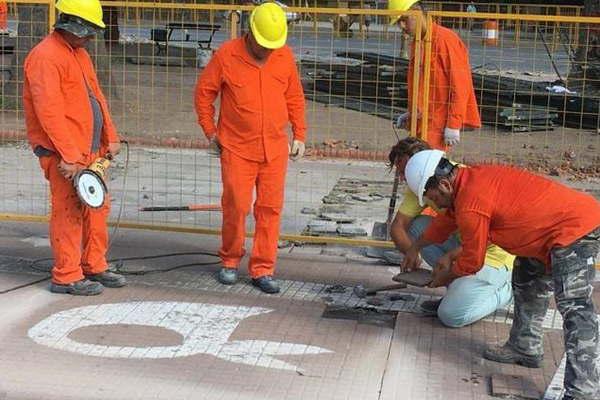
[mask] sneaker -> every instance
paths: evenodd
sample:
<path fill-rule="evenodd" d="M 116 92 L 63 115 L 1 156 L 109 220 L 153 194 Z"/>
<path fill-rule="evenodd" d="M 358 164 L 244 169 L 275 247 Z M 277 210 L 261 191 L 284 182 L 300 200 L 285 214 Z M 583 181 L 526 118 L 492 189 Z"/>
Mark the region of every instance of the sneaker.
<path fill-rule="evenodd" d="M 83 279 L 78 281 L 67 284 L 59 284 L 52 282 L 50 285 L 50 291 L 54 293 L 69 294 L 79 296 L 89 296 L 98 295 L 102 293 L 104 288 L 102 284 L 98 282 L 93 282 L 87 279 Z"/>
<path fill-rule="evenodd" d="M 86 278 L 92 281 L 101 283 L 104 287 L 113 288 L 118 288 L 126 286 L 126 280 L 124 276 L 107 270 L 103 272 L 96 274 L 90 275 L 86 275 Z"/>
<path fill-rule="evenodd" d="M 252 285 L 257 287 L 265 293 L 269 294 L 273 294 L 277 293 L 281 290 L 278 285 L 272 276 L 263 276 L 252 280 Z"/>
<path fill-rule="evenodd" d="M 439 300 L 428 300 L 424 301 L 420 304 L 420 308 L 423 313 L 427 315 L 433 315 L 433 316 L 437 315 L 438 310 L 442 301 L 442 299 L 437 299 Z"/>
<path fill-rule="evenodd" d="M 543 360 L 543 355 L 526 355 L 515 350 L 508 342 L 502 346 L 496 346 L 487 348 L 483 353 L 483 357 L 488 360 L 503 363 L 521 365 L 530 368 L 540 368 Z"/>
<path fill-rule="evenodd" d="M 226 285 L 232 285 L 236 283 L 238 279 L 238 270 L 234 268 L 227 268 L 223 267 L 219 272 L 218 276 L 217 278 L 220 283 Z"/>

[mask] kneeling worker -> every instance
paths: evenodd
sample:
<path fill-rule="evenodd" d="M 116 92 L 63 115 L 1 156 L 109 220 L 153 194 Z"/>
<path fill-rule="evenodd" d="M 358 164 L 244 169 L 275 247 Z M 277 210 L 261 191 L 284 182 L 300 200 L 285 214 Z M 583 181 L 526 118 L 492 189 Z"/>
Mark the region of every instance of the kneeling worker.
<path fill-rule="evenodd" d="M 448 285 L 446 294 L 441 300 L 423 302 L 421 308 L 428 313 L 435 313 L 443 324 L 450 327 L 462 327 L 477 321 L 510 303 L 512 297 L 511 284 L 511 273 L 514 257 L 496 245 L 490 244 L 487 248 L 484 267 L 475 274 L 464 276 Z M 400 253 L 405 253 L 421 236 L 433 219 L 444 218 L 444 212 L 431 203 L 421 206 L 413 192 L 407 189 L 391 226 L 391 237 Z M 436 269 L 452 264 L 463 248 L 458 234 L 453 234 L 443 244 L 433 244 L 422 249 L 420 254 L 429 265 Z M 406 137 L 393 146 L 389 154 L 389 165 L 396 168 L 403 179 L 406 164 L 411 156 L 416 153 L 430 148 L 426 142 L 414 137 Z M 430 214 L 438 214 L 435 218 Z M 432 208 L 436 212 L 429 212 Z"/>

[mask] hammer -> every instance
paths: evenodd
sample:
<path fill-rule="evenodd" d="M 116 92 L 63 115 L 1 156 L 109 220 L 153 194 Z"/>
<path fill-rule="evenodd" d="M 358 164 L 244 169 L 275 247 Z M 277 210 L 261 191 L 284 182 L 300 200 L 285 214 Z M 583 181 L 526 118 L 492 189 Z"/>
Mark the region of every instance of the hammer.
<path fill-rule="evenodd" d="M 398 289 L 402 289 L 408 286 L 404 283 L 395 283 L 397 284 L 388 285 L 380 287 L 372 288 L 365 288 L 361 283 L 353 288 L 353 292 L 357 297 L 362 298 L 369 296 L 375 295 L 377 292 L 393 290 Z"/>

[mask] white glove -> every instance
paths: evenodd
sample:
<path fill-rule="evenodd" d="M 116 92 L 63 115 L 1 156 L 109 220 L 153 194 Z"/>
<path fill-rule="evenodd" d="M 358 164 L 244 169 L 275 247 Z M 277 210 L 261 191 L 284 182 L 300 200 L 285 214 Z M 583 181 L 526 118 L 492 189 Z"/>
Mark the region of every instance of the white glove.
<path fill-rule="evenodd" d="M 410 112 L 404 112 L 406 113 L 399 114 L 395 119 L 393 123 L 393 126 L 397 129 L 406 129 L 410 118 Z"/>
<path fill-rule="evenodd" d="M 290 156 L 291 160 L 296 161 L 303 157 L 305 152 L 305 143 L 299 140 L 293 140 L 292 146 L 291 147 Z"/>
<path fill-rule="evenodd" d="M 444 130 L 444 140 L 446 144 L 452 146 L 458 144 L 460 140 L 460 130 L 458 129 L 454 129 L 447 127 Z"/>
<path fill-rule="evenodd" d="M 214 156 L 220 156 L 221 152 L 221 146 L 216 135 L 213 135 L 213 136 L 209 138 L 209 141 L 208 154 Z"/>

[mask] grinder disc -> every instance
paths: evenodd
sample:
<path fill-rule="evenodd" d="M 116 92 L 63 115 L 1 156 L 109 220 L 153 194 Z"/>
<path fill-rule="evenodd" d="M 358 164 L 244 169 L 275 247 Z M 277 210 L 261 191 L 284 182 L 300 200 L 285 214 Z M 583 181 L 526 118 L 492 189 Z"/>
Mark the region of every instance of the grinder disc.
<path fill-rule="evenodd" d="M 104 203 L 106 192 L 106 188 L 102 179 L 93 172 L 88 170 L 83 170 L 76 176 L 74 184 L 75 184 L 75 188 L 81 201 L 86 205 L 93 208 L 100 208 Z"/>

